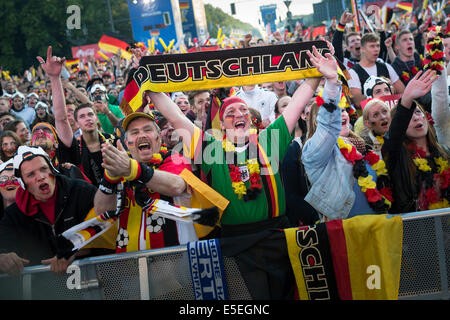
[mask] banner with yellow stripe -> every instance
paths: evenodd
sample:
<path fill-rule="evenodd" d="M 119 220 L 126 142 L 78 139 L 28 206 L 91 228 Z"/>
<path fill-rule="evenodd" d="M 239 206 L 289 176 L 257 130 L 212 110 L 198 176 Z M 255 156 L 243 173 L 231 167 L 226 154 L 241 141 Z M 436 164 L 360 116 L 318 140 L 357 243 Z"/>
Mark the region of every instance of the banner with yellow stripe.
<path fill-rule="evenodd" d="M 307 42 L 216 51 L 208 51 L 179 54 L 146 56 L 141 59 L 139 68 L 131 75 L 131 79 L 127 85 L 121 105 L 122 111 L 128 114 L 138 109 L 142 104 L 144 92 L 148 90 L 155 92 L 170 92 L 199 90 L 257 84 L 269 82 L 286 81 L 322 76 L 310 62 L 307 53 L 314 46 L 323 54 L 329 51 L 325 41 L 313 41 Z"/>

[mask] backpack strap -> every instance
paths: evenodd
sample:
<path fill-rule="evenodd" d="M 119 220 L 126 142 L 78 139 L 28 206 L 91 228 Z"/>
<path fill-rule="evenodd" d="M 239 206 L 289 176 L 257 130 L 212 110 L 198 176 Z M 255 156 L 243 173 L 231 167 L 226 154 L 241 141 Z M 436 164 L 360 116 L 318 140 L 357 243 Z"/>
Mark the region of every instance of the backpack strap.
<path fill-rule="evenodd" d="M 365 69 L 358 64 L 355 64 L 352 69 L 357 73 L 360 81 L 361 86 L 361 90 L 362 92 L 364 88 L 364 84 L 366 81 L 370 76 Z"/>

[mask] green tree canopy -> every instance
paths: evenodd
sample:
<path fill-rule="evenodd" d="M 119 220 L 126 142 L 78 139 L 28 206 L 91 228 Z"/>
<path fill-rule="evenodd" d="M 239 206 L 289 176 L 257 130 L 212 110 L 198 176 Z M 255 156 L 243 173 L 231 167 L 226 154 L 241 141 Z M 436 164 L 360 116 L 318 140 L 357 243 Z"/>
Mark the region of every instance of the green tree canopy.
<path fill-rule="evenodd" d="M 241 30 L 244 33 L 251 33 L 254 35 L 261 37 L 259 30 L 255 27 L 247 23 L 245 23 L 229 15 L 224 12 L 219 8 L 214 7 L 209 4 L 205 4 L 205 9 L 206 17 L 208 25 L 208 32 L 212 38 L 216 38 L 218 33 L 219 26 L 223 28 L 228 28 Z"/>
<path fill-rule="evenodd" d="M 72 57 L 71 46 L 96 43 L 104 33 L 111 32 L 111 27 L 106 0 L 22 0 L 18 1 L 0 0 L 0 66 L 4 70 L 10 70 L 12 74 L 20 74 L 26 69 L 33 65 L 39 65 L 35 57 L 39 55 L 45 57 L 48 45 L 52 45 L 54 54 L 58 56 Z M 116 35 L 132 40 L 127 1 L 119 0 L 110 0 Z M 71 5 L 79 5 L 81 13 L 81 30 L 72 30 L 68 33 L 67 24 L 68 15 L 67 8 Z"/>

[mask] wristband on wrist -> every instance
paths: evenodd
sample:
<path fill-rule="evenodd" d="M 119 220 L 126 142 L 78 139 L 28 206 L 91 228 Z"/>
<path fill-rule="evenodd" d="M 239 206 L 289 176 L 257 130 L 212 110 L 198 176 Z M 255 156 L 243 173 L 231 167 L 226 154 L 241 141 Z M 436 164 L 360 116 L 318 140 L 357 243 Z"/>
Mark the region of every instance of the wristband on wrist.
<path fill-rule="evenodd" d="M 130 181 L 136 180 L 140 175 L 141 174 L 141 170 L 139 162 L 134 159 L 130 159 L 131 169 L 130 175 L 124 177 L 125 180 Z"/>
<path fill-rule="evenodd" d="M 114 194 L 116 192 L 117 186 L 120 181 L 120 180 L 117 182 L 112 182 L 110 181 L 104 176 L 100 182 L 98 189 L 105 194 L 110 195 Z"/>
<path fill-rule="evenodd" d="M 344 25 L 340 23 L 339 22 L 336 28 L 336 30 L 343 32 L 345 31 L 345 25 Z"/>
<path fill-rule="evenodd" d="M 141 171 L 140 169 L 141 174 L 140 175 L 137 179 L 138 180 L 144 184 L 148 183 L 152 178 L 154 174 L 154 168 L 143 163 L 140 163 L 140 165 Z"/>
<path fill-rule="evenodd" d="M 111 176 L 107 170 L 105 168 L 104 173 L 104 177 L 108 182 L 113 183 L 117 183 L 121 181 L 122 177 L 118 176 L 117 177 Z"/>

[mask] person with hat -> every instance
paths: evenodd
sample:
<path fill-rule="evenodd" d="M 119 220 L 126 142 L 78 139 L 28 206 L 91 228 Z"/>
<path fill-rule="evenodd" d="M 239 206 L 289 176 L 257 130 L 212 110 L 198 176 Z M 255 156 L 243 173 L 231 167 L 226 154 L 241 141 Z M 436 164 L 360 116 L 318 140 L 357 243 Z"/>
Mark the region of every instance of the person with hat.
<path fill-rule="evenodd" d="M 53 127 L 55 124 L 55 120 L 53 115 L 49 113 L 48 109 L 48 105 L 44 102 L 40 101 L 38 101 L 35 107 L 36 117 L 33 122 L 30 126 L 30 128 L 33 128 L 37 123 L 42 122 L 46 122 L 52 125 Z"/>
<path fill-rule="evenodd" d="M 294 94 L 291 101 L 281 116 L 258 134 L 256 129 L 252 130 L 249 107 L 244 100 L 236 96 L 225 98 L 219 110 L 223 140 L 217 139 L 207 132 L 202 131 L 186 118 L 179 108 L 163 93 L 150 92 L 151 98 L 157 108 L 179 133 L 186 147 L 185 155 L 201 166 L 210 186 L 231 202 L 221 217 L 221 237 L 230 237 L 254 233 L 271 228 L 283 228 L 288 226 L 289 222 L 285 215 L 285 195 L 278 168 L 293 137 L 293 133 L 298 119 L 319 85 L 320 78 L 311 78 L 304 81 Z M 317 69 L 326 77 L 325 99 L 340 97 L 336 62 L 328 52 L 323 62 Z M 314 48 L 314 56 L 323 56 Z"/>
<path fill-rule="evenodd" d="M 57 257 L 57 236 L 73 226 L 82 222 L 93 207 L 96 188 L 92 185 L 82 180 L 69 178 L 60 174 L 53 166 L 46 152 L 40 147 L 20 146 L 13 160 L 14 173 L 20 186 L 17 190 L 15 203 L 6 208 L 4 216 L 0 223 L 0 271 L 10 274 L 19 274 L 25 265 L 47 264 L 51 266 L 50 271 L 63 274 L 76 257 L 83 254 L 81 251 L 69 258 Z"/>
<path fill-rule="evenodd" d="M 90 99 L 93 103 L 94 108 L 97 112 L 98 119 L 104 132 L 110 134 L 114 134 L 114 128 L 118 123 L 120 119 L 124 118 L 124 116 L 119 107 L 120 106 L 110 104 L 108 99 L 110 99 L 105 86 L 101 84 L 94 84 L 89 91 L 90 95 Z"/>
<path fill-rule="evenodd" d="M 27 106 L 25 106 L 25 97 L 21 92 L 17 91 L 13 94 L 12 99 L 12 106 L 10 110 L 10 113 L 19 118 L 24 120 L 24 121 L 28 128 L 31 125 L 35 118 L 36 114 L 34 109 Z"/>
<path fill-rule="evenodd" d="M 111 134 L 101 132 L 98 128 L 98 119 L 97 114 L 92 104 L 82 104 L 77 107 L 74 112 L 74 119 L 76 123 L 81 130 L 81 136 L 75 139 L 72 129 L 68 120 L 64 93 L 60 75 L 65 58 L 61 58 L 52 56 L 52 49 L 50 45 L 48 48 L 46 61 L 41 57 L 36 57 L 41 64 L 42 69 L 46 72 L 50 79 L 53 96 L 53 104 L 55 119 L 55 124 L 60 142 L 58 149 L 58 157 L 61 163 L 72 163 L 80 168 L 81 170 L 95 186 L 98 186 L 103 176 L 101 145 L 107 141 L 111 142 L 115 142 L 116 138 Z"/>
<path fill-rule="evenodd" d="M 169 153 L 167 149 L 162 143 L 160 130 L 152 114 L 134 112 L 125 117 L 122 123 L 124 134 L 124 141 L 129 153 L 125 149 L 119 140 L 116 147 L 108 143 L 102 144 L 103 165 L 106 170 L 95 199 L 95 206 L 96 212 L 102 212 L 116 210 L 115 192 L 113 191 L 119 182 L 124 181 L 124 191 L 127 205 L 119 218 L 119 233 L 128 235 L 127 241 L 117 242 L 116 253 L 165 247 L 186 243 L 186 239 L 196 240 L 195 231 L 192 224 L 180 223 L 151 214 L 144 206 L 149 199 L 161 199 L 173 203 L 175 198 L 184 194 L 187 189 L 187 184 L 179 174 L 185 169 L 190 170 L 190 165 L 184 157 L 177 153 Z"/>
<path fill-rule="evenodd" d="M 363 89 L 363 93 L 367 98 L 361 105 L 363 115 L 358 118 L 354 124 L 353 131 L 358 135 L 363 135 L 367 136 L 374 120 L 368 121 L 370 117 L 369 114 L 369 110 L 374 104 L 370 105 L 368 111 L 367 109 L 365 113 L 367 118 L 364 118 L 364 112 L 365 108 L 370 100 L 380 98 L 386 96 L 393 95 L 392 89 L 392 83 L 387 78 L 374 76 L 370 76 L 364 84 Z M 372 144 L 368 139 L 365 139 L 368 144 L 371 145 L 380 146 L 374 139 Z M 387 130 L 381 130 L 378 135 L 383 135 Z M 386 104 L 388 111 L 391 109 Z M 376 113 L 375 109 L 372 113 Z M 378 147 L 375 148 L 378 150 Z"/>
<path fill-rule="evenodd" d="M 39 100 L 39 96 L 34 92 L 32 92 L 28 94 L 26 98 L 26 103 L 25 107 L 29 107 L 34 109 Z"/>

